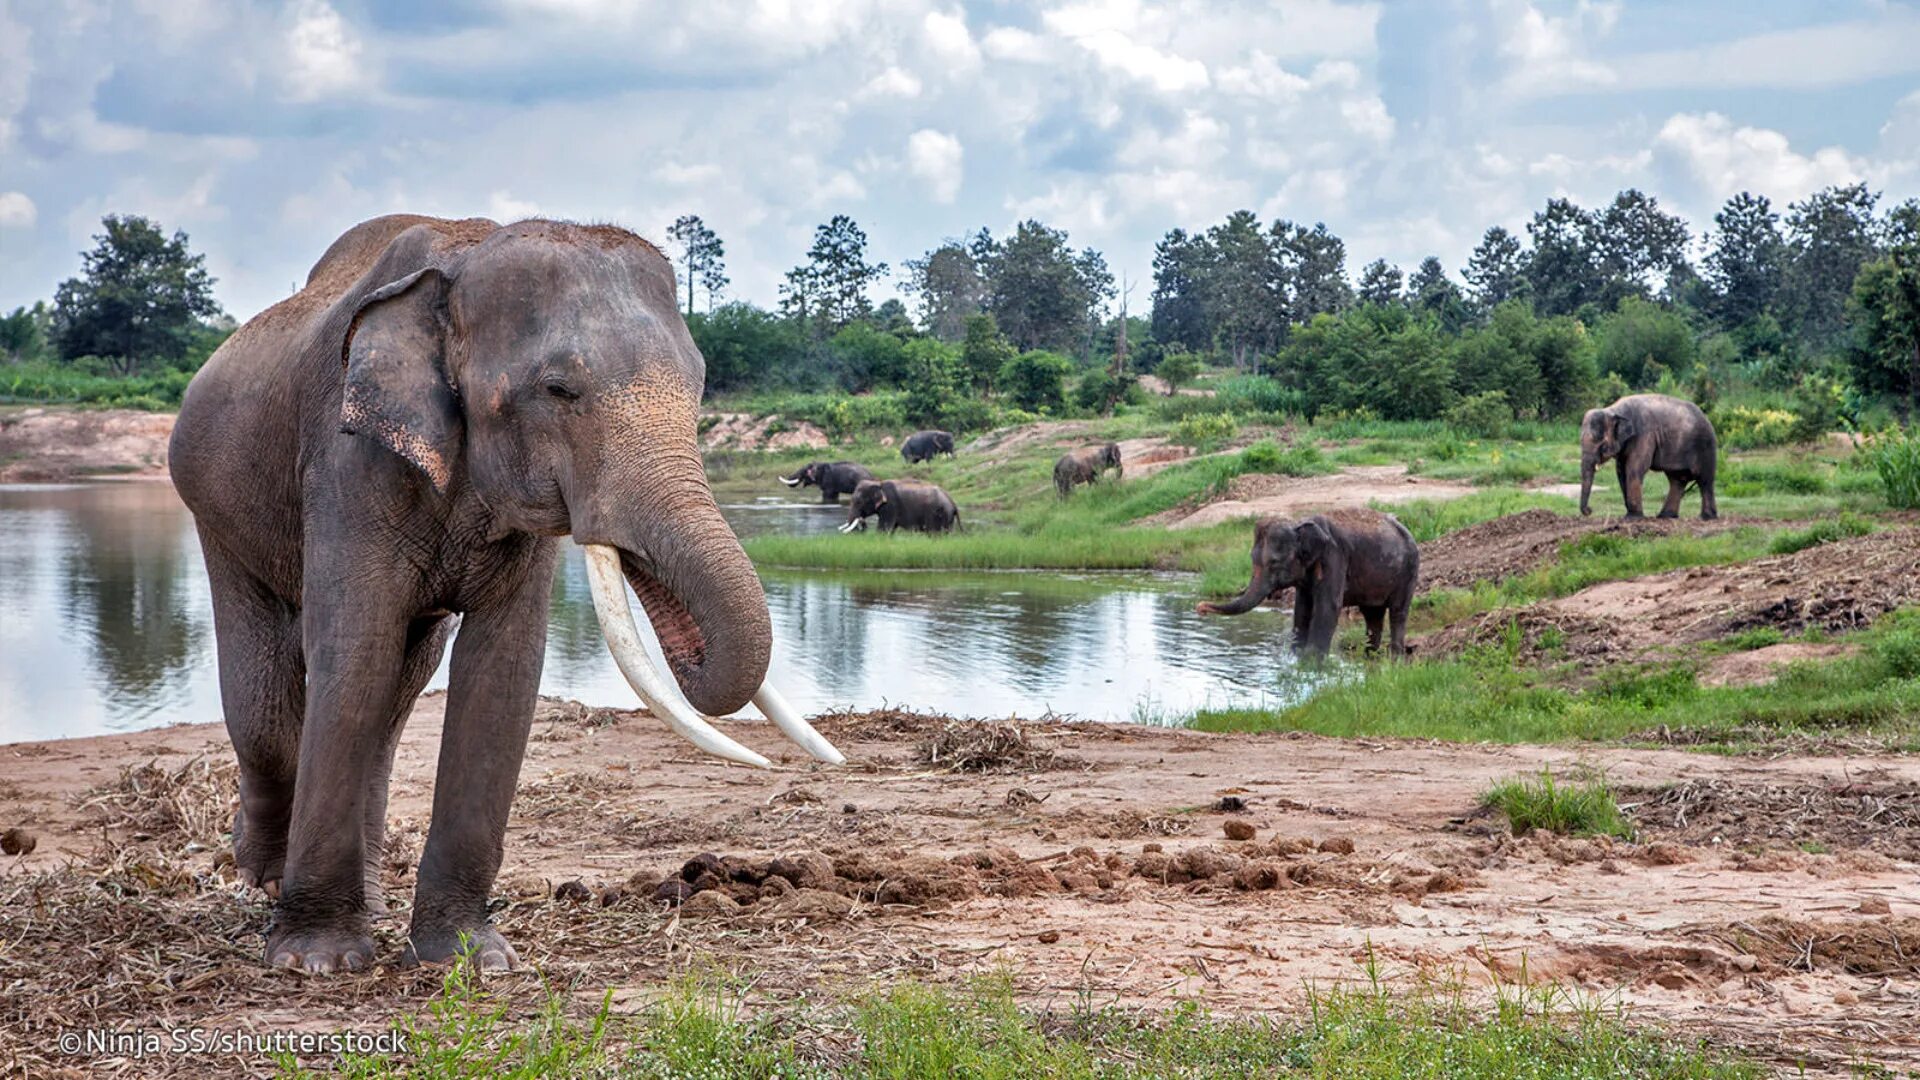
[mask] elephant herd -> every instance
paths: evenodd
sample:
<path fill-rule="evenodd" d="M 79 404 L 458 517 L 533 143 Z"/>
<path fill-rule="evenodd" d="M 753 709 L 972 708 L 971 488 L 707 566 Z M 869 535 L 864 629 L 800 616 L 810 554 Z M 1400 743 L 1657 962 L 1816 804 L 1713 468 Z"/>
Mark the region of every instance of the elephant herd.
<path fill-rule="evenodd" d="M 949 494 L 937 485 L 913 479 L 877 479 L 868 468 L 852 461 L 814 462 L 779 480 L 791 488 L 818 486 L 823 503 L 837 504 L 841 496 L 849 496 L 847 521 L 839 530 L 844 533 L 863 529 L 867 518 L 876 519 L 882 532 L 905 530 L 932 533 L 949 532 L 959 524 L 959 511 Z M 919 431 L 902 442 L 901 455 L 910 464 L 925 462 L 942 453 L 954 455 L 953 435 L 942 430 Z"/>

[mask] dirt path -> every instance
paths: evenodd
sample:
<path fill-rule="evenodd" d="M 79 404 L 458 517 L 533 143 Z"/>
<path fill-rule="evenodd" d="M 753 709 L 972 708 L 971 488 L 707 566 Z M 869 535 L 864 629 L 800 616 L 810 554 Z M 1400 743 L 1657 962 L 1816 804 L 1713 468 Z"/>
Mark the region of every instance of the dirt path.
<path fill-rule="evenodd" d="M 92 475 L 165 477 L 167 448 L 175 418 L 173 414 L 126 410 L 85 410 L 65 408 L 0 409 L 0 483 L 61 482 Z"/>
<path fill-rule="evenodd" d="M 1164 523 L 1175 529 L 1207 527 L 1225 521 L 1269 515 L 1298 516 L 1337 508 L 1364 507 L 1372 503 L 1390 504 L 1425 499 L 1451 499 L 1474 493 L 1473 487 L 1408 474 L 1405 465 L 1351 466 L 1336 474 L 1301 478 L 1262 474 L 1235 477 L 1225 498 L 1189 511 L 1177 511 Z"/>
<path fill-rule="evenodd" d="M 531 964 L 591 1008 L 609 985 L 627 1003 L 694 963 L 751 968 L 756 995 L 778 1000 L 804 989 L 854 989 L 879 976 L 948 980 L 1005 966 L 1029 998 L 1161 1005 L 1192 998 L 1231 1011 L 1298 1008 L 1308 985 L 1358 979 L 1370 954 L 1392 979 L 1451 972 L 1471 982 L 1548 979 L 1629 1004 L 1635 1017 L 1828 1070 L 1857 1055 L 1920 1066 L 1920 866 L 1906 861 L 1920 852 L 1920 758 L 1753 759 L 1611 748 L 1485 747 L 1274 736 L 1219 736 L 1127 726 L 962 724 L 898 713 L 824 719 L 855 767 L 754 772 L 695 756 L 644 715 L 545 705 L 537 724 L 510 830 L 499 918 Z M 221 867 L 231 756 L 220 728 L 204 726 L 0 748 L 0 826 L 24 825 L 40 839 L 34 854 L 0 860 L 0 1027 L 36 1032 L 84 1022 L 381 1027 L 392 1012 L 420 1007 L 437 976 L 389 971 L 318 983 L 257 966 L 266 910 Z M 1595 767 L 1636 794 L 1646 844 L 1513 837 L 1474 809 L 1490 782 L 1544 767 Z M 406 898 L 428 811 L 443 697 L 419 705 L 396 764 L 389 886 Z M 530 1008 L 540 984 L 532 973 L 495 980 L 501 992 Z M 197 754 L 218 765 L 200 785 L 164 782 Z M 745 727 L 742 737 L 763 749 L 780 745 L 768 727 Z M 699 891 L 677 914 L 651 898 Z M 1253 827 L 1253 840 L 1228 840 L 1229 822 Z M 385 927 L 382 955 L 391 962 L 400 943 Z M 120 791 L 77 808 L 96 785 Z M 1738 813 L 1749 800 L 1779 812 Z M 682 865 L 707 852 L 727 861 Z"/>

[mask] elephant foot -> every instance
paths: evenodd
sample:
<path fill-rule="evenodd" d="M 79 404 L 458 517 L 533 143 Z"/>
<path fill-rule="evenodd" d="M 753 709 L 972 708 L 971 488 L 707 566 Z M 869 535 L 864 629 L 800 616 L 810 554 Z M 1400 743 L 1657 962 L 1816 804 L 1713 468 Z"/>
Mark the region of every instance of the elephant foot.
<path fill-rule="evenodd" d="M 1716 520 L 1718 517 L 1717 511 L 1703 511 L 1701 515 L 1701 520 L 1706 521 Z"/>
<path fill-rule="evenodd" d="M 310 929 L 277 928 L 268 935 L 266 955 L 269 966 L 303 971 L 314 974 L 361 971 L 371 967 L 374 950 L 372 938 L 358 925 Z"/>
<path fill-rule="evenodd" d="M 465 958 L 481 971 L 508 971 L 517 968 L 520 962 L 516 951 L 493 926 L 483 925 L 471 928 L 415 929 L 411 932 L 402 963 L 406 966 L 443 964 Z"/>
<path fill-rule="evenodd" d="M 1656 515 L 1660 519 L 1677 519 L 1679 516 L 1677 512 L 1663 511 Z"/>
<path fill-rule="evenodd" d="M 1644 520 L 1644 515 L 1636 511 L 1630 511 L 1623 515 L 1623 520 L 1633 521 L 1638 520 Z"/>
<path fill-rule="evenodd" d="M 245 887 L 262 889 L 271 899 L 278 899 L 285 858 L 286 838 L 284 832 L 272 837 L 260 836 L 261 831 L 249 826 L 243 809 L 236 813 L 232 831 L 236 877 Z"/>

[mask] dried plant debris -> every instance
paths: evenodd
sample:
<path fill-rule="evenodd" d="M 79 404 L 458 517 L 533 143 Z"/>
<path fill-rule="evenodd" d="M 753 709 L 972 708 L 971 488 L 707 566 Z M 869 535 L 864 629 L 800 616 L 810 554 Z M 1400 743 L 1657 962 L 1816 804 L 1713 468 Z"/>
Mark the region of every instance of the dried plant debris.
<path fill-rule="evenodd" d="M 1895 858 L 1920 861 L 1920 784 L 1864 781 L 1833 784 L 1779 785 L 1740 784 L 1727 779 L 1709 778 L 1654 788 L 1626 788 L 1616 793 L 1634 821 L 1651 836 L 1694 844 L 1718 843 L 1739 847 L 1775 845 L 1840 850 L 1865 849 Z"/>
<path fill-rule="evenodd" d="M 237 764 L 231 760 L 197 756 L 172 769 L 153 761 L 136 766 L 123 766 L 116 780 L 84 793 L 77 807 L 93 816 L 95 824 L 167 844 L 216 844 L 231 827 L 237 799 Z"/>
<path fill-rule="evenodd" d="M 923 765 L 948 771 L 981 773 L 1034 772 L 1077 766 L 1078 762 L 1063 757 L 1049 746 L 1043 745 L 1043 737 L 1031 725 L 1012 720 L 998 721 L 950 721 L 932 737 L 921 742 L 917 747 L 918 759 Z"/>

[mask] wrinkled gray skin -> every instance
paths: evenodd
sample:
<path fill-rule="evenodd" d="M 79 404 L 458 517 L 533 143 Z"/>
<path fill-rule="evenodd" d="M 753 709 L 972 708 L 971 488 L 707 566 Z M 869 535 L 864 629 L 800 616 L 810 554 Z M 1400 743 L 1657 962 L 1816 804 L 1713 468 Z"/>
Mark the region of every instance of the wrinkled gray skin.
<path fill-rule="evenodd" d="M 953 434 L 944 431 L 928 430 L 917 432 L 909 437 L 902 443 L 901 454 L 906 463 L 912 464 L 929 461 L 938 454 L 955 455 Z"/>
<path fill-rule="evenodd" d="M 849 504 L 848 526 L 864 526 L 864 518 L 877 517 L 881 531 L 890 532 L 900 529 L 925 532 L 947 532 L 958 524 L 958 510 L 947 493 L 936 485 L 907 480 L 864 481 L 855 490 Z"/>
<path fill-rule="evenodd" d="M 1663 395 L 1643 394 L 1625 397 L 1606 408 L 1587 411 L 1581 428 L 1581 514 L 1590 514 L 1590 495 L 1596 466 L 1611 459 L 1614 463 L 1629 520 L 1643 517 L 1643 479 L 1650 468 L 1667 474 L 1668 492 L 1658 517 L 1677 518 L 1683 493 L 1691 483 L 1699 487 L 1703 521 L 1718 517 L 1714 485 L 1717 462 L 1717 439 L 1710 421 L 1694 403 Z"/>
<path fill-rule="evenodd" d="M 872 473 L 865 467 L 852 462 L 815 462 L 809 464 L 790 476 L 781 478 L 782 482 L 791 487 L 819 486 L 823 503 L 837 503 L 841 495 L 851 494 L 860 482 L 874 479 Z"/>
<path fill-rule="evenodd" d="M 759 580 L 710 495 L 695 436 L 705 365 L 677 311 L 671 266 L 651 245 L 617 228 L 388 216 L 352 228 L 316 263 L 303 290 L 246 323 L 190 383 L 171 441 L 171 474 L 199 529 L 212 593 L 223 709 L 239 764 L 240 807 L 233 830 L 238 876 L 278 897 L 265 951 L 269 964 L 318 972 L 366 968 L 375 956 L 368 919 L 386 909 L 378 887 L 391 760 L 404 720 L 458 625 L 429 835 L 419 864 L 406 961 L 445 961 L 466 950 L 481 967 L 513 967 L 516 952 L 487 921 L 487 906 L 539 685 L 559 536 L 616 547 L 686 696 L 701 711 L 720 715 L 744 706 L 766 675 L 771 627 Z"/>
<path fill-rule="evenodd" d="M 1056 462 L 1053 475 L 1056 489 L 1061 497 L 1067 497 L 1075 485 L 1097 483 L 1100 475 L 1107 468 L 1114 469 L 1116 477 L 1124 475 L 1120 447 L 1114 443 L 1108 443 L 1100 446 L 1086 447 L 1068 452 Z"/>
<path fill-rule="evenodd" d="M 1201 614 L 1238 615 L 1250 610 L 1285 588 L 1295 588 L 1292 647 L 1295 654 L 1324 657 L 1330 651 L 1341 610 L 1358 606 L 1367 624 L 1369 655 L 1380 648 L 1383 618 L 1391 618 L 1391 655 L 1399 659 L 1410 653 L 1404 638 L 1407 613 L 1418 581 L 1419 551 L 1411 535 L 1393 516 L 1368 509 L 1343 509 L 1294 523 L 1272 516 L 1258 521 L 1251 556 L 1252 573 L 1248 587 L 1239 597 L 1225 603 L 1201 602 L 1196 609 Z"/>

